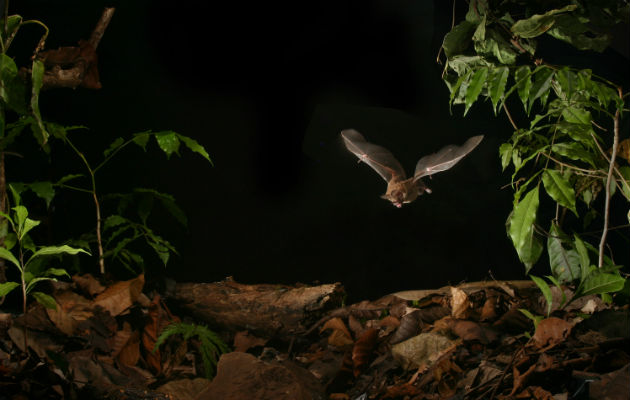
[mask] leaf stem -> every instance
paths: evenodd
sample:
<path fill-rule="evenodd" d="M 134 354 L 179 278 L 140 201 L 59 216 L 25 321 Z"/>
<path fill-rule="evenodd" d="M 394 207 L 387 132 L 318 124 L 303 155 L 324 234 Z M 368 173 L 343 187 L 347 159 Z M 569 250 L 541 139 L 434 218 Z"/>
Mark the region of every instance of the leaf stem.
<path fill-rule="evenodd" d="M 602 235 L 599 246 L 599 255 L 598 266 L 600 269 L 603 265 L 605 244 L 608 231 L 610 200 L 610 185 L 615 165 L 615 159 L 617 155 L 617 151 L 619 138 L 619 123 L 620 111 L 618 107 L 615 113 L 614 121 L 612 154 L 611 155 L 605 189 L 605 200 L 604 225 Z M 621 88 L 618 88 L 618 93 L 620 98 L 623 99 Z"/>

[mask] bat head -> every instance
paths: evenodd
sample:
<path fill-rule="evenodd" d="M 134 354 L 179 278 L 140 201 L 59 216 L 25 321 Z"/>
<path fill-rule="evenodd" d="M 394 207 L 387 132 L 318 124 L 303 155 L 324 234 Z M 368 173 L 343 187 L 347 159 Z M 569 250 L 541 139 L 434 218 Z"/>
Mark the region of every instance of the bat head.
<path fill-rule="evenodd" d="M 400 208 L 401 208 L 404 202 L 405 202 L 406 194 L 404 191 L 400 190 L 394 190 L 392 191 L 387 193 L 381 196 L 382 198 L 391 202 L 395 207 Z"/>

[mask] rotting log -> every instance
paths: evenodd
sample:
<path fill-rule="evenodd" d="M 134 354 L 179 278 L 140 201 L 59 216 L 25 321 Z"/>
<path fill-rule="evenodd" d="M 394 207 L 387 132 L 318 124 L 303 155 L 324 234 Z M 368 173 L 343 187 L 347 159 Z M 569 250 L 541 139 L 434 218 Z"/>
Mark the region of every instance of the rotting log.
<path fill-rule="evenodd" d="M 275 338 L 283 340 L 290 340 L 296 336 L 305 333 L 310 326 L 327 312 L 340 306 L 345 293 L 341 283 L 326 284 L 314 286 L 302 285 L 291 286 L 268 284 L 241 284 L 229 278 L 223 281 L 211 283 L 177 283 L 167 290 L 167 297 L 200 322 L 205 322 L 212 326 L 231 331 L 247 330 L 256 335 L 267 338 Z"/>

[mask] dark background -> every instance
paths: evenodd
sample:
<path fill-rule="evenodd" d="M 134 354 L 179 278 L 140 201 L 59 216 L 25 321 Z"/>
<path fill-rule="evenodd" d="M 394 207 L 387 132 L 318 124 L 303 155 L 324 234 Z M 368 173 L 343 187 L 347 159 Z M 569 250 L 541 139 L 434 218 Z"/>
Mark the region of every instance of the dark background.
<path fill-rule="evenodd" d="M 79 38 L 88 38 L 105 5 L 118 7 L 98 49 L 101 90 L 55 90 L 41 94 L 43 118 L 68 125 L 87 125 L 89 130 L 76 133 L 76 140 L 95 161 L 114 138 L 145 130 L 172 130 L 194 138 L 209 151 L 214 167 L 188 151 L 168 160 L 154 146 L 145 154 L 137 148 L 122 153 L 100 178 L 100 192 L 122 191 L 135 186 L 150 187 L 173 194 L 190 219 L 186 230 L 167 217 L 157 214 L 152 223 L 181 253 L 164 269 L 157 263 L 148 269 L 148 274 L 166 274 L 179 280 L 211 281 L 233 276 L 237 281 L 280 283 L 342 281 L 352 299 L 373 298 L 398 290 L 428 288 L 485 278 L 520 279 L 524 273 L 503 227 L 513 201 L 507 173 L 501 174 L 497 148 L 513 132 L 505 116 L 493 117 L 489 105 L 475 105 L 464 120 L 460 105 L 449 114 L 448 91 L 441 79 L 442 66 L 435 62 L 443 36 L 451 28 L 451 2 L 434 1 L 202 2 L 192 1 L 11 1 L 11 12 L 42 20 L 51 29 L 46 48 L 74 45 Z M 479 147 L 456 167 L 427 181 L 434 193 L 398 210 L 378 197 L 386 188 L 381 178 L 344 149 L 338 132 L 354 127 L 372 141 L 390 148 L 410 173 L 419 157 L 450 143 L 459 144 L 475 134 L 487 135 Z M 564 46 L 540 49 L 557 62 L 598 67 L 603 76 L 628 82 L 627 41 L 617 50 L 587 57 Z M 55 200 L 51 231 L 64 239 L 91 228 L 93 216 L 90 200 L 60 193 Z M 55 179 L 81 168 L 76 156 L 57 145 L 52 154 L 53 164 L 15 161 L 15 179 Z M 41 31 L 33 24 L 25 28 L 13 46 L 18 62 L 25 62 Z M 458 2 L 457 14 L 464 15 L 467 6 Z"/>

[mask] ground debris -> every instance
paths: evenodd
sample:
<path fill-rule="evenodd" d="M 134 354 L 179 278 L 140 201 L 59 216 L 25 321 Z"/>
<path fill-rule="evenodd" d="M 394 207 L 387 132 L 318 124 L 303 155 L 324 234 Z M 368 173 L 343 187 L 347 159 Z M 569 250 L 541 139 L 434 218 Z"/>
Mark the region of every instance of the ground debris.
<path fill-rule="evenodd" d="M 308 399 L 513 399 L 630 398 L 630 315 L 628 307 L 614 307 L 589 298 L 578 306 L 555 310 L 548 318 L 539 317 L 536 324 L 519 310 L 526 309 L 536 316 L 546 312 L 539 293 L 523 282 L 482 282 L 432 290 L 404 292 L 331 310 L 330 306 L 343 295 L 340 285 L 305 286 L 241 285 L 231 280 L 194 288 L 216 296 L 219 289 L 243 299 L 243 308 L 253 310 L 256 292 L 264 298 L 255 317 L 238 320 L 238 303 L 216 306 L 204 298 L 202 317 L 188 296 L 182 308 L 181 296 L 145 290 L 143 277 L 107 284 L 89 276 L 73 277 L 73 283 L 55 286 L 56 310 L 48 310 L 34 302 L 23 316 L 0 311 L 0 389 L 9 398 L 91 399 L 203 399 L 207 398 Z M 212 380 L 204 379 L 206 365 L 202 361 L 199 340 L 174 335 L 155 348 L 163 328 L 181 321 L 210 326 L 233 350 L 218 358 L 217 377 Z M 284 310 L 278 306 L 301 295 L 306 297 Z M 221 316 L 230 315 L 230 319 L 213 320 Z M 310 308 L 300 311 L 296 304 Z M 281 321 L 278 330 L 270 330 Z M 319 297 L 328 292 L 332 297 Z"/>

